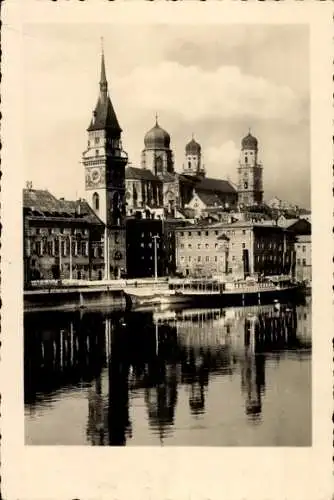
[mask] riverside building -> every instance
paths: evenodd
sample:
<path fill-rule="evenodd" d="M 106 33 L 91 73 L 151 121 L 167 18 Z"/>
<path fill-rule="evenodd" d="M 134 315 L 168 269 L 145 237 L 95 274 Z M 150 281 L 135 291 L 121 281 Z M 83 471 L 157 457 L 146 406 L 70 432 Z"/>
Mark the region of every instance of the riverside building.
<path fill-rule="evenodd" d="M 38 280 L 65 279 L 102 279 L 104 272 L 104 225 L 84 200 L 72 201 L 56 198 L 47 190 L 35 190 L 30 187 L 23 191 L 24 241 L 24 283 L 26 287 L 31 281 Z"/>
<path fill-rule="evenodd" d="M 294 247 L 295 237 L 292 232 L 273 223 L 259 223 L 244 221 L 240 221 L 230 224 L 197 225 L 176 229 L 176 270 L 184 276 L 201 277 L 211 277 L 215 275 L 238 278 L 244 278 L 249 276 L 289 274 L 295 272 L 295 251 Z"/>

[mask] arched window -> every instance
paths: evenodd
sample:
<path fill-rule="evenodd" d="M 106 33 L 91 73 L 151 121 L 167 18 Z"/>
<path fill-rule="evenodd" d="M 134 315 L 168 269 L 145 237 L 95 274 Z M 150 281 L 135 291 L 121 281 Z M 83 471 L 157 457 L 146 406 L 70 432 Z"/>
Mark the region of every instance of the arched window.
<path fill-rule="evenodd" d="M 93 207 L 95 211 L 99 211 L 99 197 L 98 193 L 95 192 L 93 195 Z"/>
<path fill-rule="evenodd" d="M 188 161 L 188 167 L 190 170 L 191 166 L 191 161 Z"/>

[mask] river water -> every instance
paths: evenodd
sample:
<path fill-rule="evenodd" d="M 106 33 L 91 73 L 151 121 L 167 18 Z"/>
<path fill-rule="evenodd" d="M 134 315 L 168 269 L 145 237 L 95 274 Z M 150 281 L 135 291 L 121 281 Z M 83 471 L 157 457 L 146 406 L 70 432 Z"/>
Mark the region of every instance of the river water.
<path fill-rule="evenodd" d="M 309 300 L 304 305 L 282 305 L 278 311 L 271 305 L 222 309 L 149 310 L 132 312 L 99 310 L 95 311 L 27 313 L 25 317 L 25 432 L 26 445 L 111 445 L 278 446 L 311 446 L 311 305 Z"/>

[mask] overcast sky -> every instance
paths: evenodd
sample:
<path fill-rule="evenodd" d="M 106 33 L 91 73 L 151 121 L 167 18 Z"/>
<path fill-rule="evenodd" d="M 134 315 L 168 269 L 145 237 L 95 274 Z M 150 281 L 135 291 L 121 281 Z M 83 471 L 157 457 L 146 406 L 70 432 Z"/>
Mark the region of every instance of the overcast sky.
<path fill-rule="evenodd" d="M 310 205 L 309 68 L 309 33 L 305 26 L 217 25 L 213 26 L 119 25 L 39 25 L 25 25 L 25 80 L 24 146 L 26 162 L 25 179 L 32 181 L 35 188 L 47 188 L 56 195 L 71 198 L 84 196 L 84 173 L 80 157 L 87 144 L 86 131 L 98 96 L 101 46 L 100 39 L 103 35 L 109 92 L 123 132 L 123 144 L 133 166 L 139 166 L 144 135 L 154 124 L 155 112 L 159 114 L 159 124 L 170 133 L 177 171 L 181 171 L 185 145 L 193 133 L 202 146 L 203 157 L 208 176 L 236 181 L 240 142 L 250 128 L 259 141 L 259 156 L 264 168 L 264 196 L 266 200 L 275 195 L 306 207 Z"/>

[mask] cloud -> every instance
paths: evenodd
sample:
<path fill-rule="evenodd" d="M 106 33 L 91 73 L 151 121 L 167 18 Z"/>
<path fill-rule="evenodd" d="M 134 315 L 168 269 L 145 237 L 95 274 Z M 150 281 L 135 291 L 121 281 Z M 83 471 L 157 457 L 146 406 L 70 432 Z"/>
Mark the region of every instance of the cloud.
<path fill-rule="evenodd" d="M 235 181 L 237 169 L 237 164 L 239 157 L 240 151 L 234 141 L 230 140 L 216 147 L 212 146 L 206 149 L 205 152 L 204 162 L 207 175 L 216 178 L 225 178 L 230 177 Z"/>
<path fill-rule="evenodd" d="M 214 71 L 206 71 L 194 66 L 185 67 L 175 62 L 163 62 L 154 66 L 138 66 L 129 75 L 115 79 L 112 86 L 120 97 L 120 106 L 131 113 L 157 109 L 169 114 L 174 114 L 192 121 L 198 121 L 209 118 L 242 119 L 250 119 L 279 120 L 294 124 L 300 122 L 304 117 L 304 102 L 287 86 L 280 86 L 263 78 L 245 74 L 237 66 L 222 66 Z"/>

